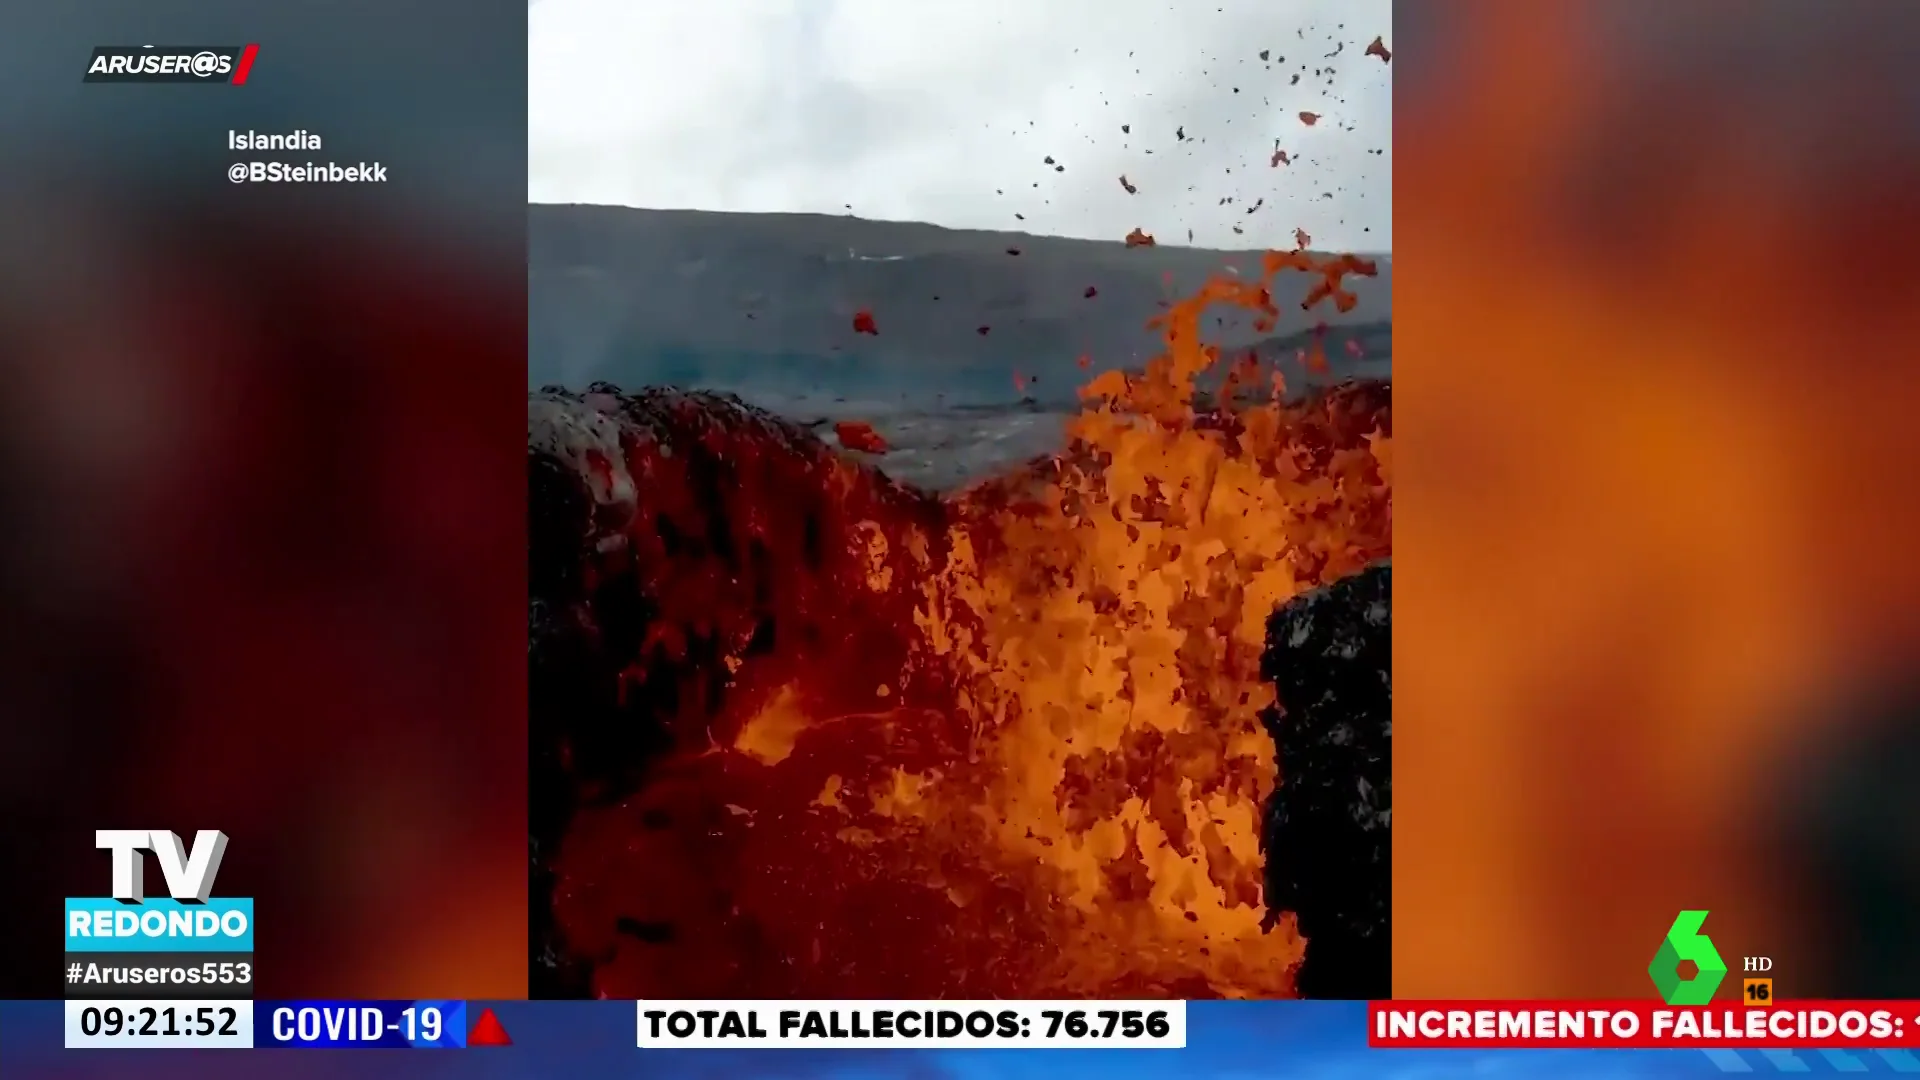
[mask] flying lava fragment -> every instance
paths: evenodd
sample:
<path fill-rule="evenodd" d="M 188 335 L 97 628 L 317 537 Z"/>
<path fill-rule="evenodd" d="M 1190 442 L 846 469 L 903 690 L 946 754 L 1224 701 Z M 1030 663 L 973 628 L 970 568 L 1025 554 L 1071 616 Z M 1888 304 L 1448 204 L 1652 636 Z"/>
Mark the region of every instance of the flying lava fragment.
<path fill-rule="evenodd" d="M 838 421 L 834 426 L 835 435 L 842 447 L 857 452 L 875 454 L 885 454 L 891 449 L 889 443 L 867 422 L 855 420 Z"/>

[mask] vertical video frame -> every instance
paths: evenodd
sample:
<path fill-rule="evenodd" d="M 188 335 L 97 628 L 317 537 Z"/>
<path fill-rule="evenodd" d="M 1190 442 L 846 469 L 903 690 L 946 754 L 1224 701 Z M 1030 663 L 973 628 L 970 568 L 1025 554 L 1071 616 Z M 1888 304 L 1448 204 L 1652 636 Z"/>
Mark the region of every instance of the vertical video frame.
<path fill-rule="evenodd" d="M 1185 23 L 1179 56 L 1076 36 L 1071 20 L 885 16 L 854 34 L 831 13 L 739 30 L 739 55 L 691 62 L 640 15 L 549 20 L 530 37 L 528 465 L 531 995 L 537 998 L 1380 998 L 1390 996 L 1392 408 L 1390 66 L 1326 5 L 1265 5 L 1187 13 L 1129 5 L 1107 15 L 1148 36 Z M 617 102 L 565 58 L 610 45 L 634 59 Z"/>

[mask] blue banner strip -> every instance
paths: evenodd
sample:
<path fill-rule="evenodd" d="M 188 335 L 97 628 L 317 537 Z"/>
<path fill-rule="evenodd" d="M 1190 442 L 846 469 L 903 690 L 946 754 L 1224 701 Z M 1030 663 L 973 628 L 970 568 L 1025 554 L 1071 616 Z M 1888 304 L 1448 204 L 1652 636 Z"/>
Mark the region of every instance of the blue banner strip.
<path fill-rule="evenodd" d="M 458 1049 L 466 1047 L 467 1013 L 465 1001 L 429 1000 L 414 1001 L 394 1000 L 373 1001 L 305 1000 L 254 1003 L 254 1041 L 257 1048 L 343 1049 Z"/>
<path fill-rule="evenodd" d="M 1188 1049 L 1161 1051 L 1093 1050 L 775 1050 L 641 1051 L 636 1048 L 636 1009 L 632 1002 L 300 1002 L 256 1002 L 256 1045 L 308 1046 L 299 1052 L 243 1051 L 180 1054 L 169 1050 L 64 1050 L 61 1002 L 0 1002 L 0 1076 L 58 1075 L 75 1080 L 261 1080 L 469 1080 L 549 1080 L 553 1077 L 644 1076 L 651 1080 L 706 1080 L 718 1076 L 772 1080 L 913 1080 L 936 1075 L 952 1080 L 1070 1080 L 1159 1080 L 1165 1076 L 1327 1078 L 1418 1076 L 1423 1080 L 1548 1077 L 1588 1080 L 1652 1080 L 1665 1077 L 1721 1077 L 1729 1071 L 1785 1075 L 1757 1052 L 1738 1055 L 1738 1064 L 1697 1051 L 1375 1051 L 1365 1047 L 1365 1005 L 1335 1002 L 1202 1002 L 1190 1004 Z M 431 1004 L 442 1008 L 443 1035 L 456 1029 L 445 1017 L 462 1003 L 462 1040 L 490 1007 L 512 1045 L 467 1047 L 442 1053 L 362 1053 L 350 1047 L 413 1046 L 386 1029 L 377 1040 L 346 1040 L 344 1025 L 318 1042 L 300 1041 L 297 1010 L 289 1041 L 274 1035 L 277 1009 L 378 1008 L 382 1027 L 402 1021 L 401 1011 Z M 1910 1056 L 1859 1053 L 1847 1065 L 1873 1074 L 1898 1075 L 1912 1069 Z M 1816 1053 L 1798 1056 L 1814 1074 L 1843 1075 L 1839 1067 Z"/>

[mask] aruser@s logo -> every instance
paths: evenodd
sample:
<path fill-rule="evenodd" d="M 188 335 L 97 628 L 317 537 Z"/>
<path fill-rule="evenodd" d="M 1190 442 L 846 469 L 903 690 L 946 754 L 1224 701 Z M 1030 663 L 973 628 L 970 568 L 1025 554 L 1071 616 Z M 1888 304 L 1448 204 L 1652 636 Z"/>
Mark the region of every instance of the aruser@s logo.
<path fill-rule="evenodd" d="M 1666 935 L 1648 968 L 1648 972 L 1663 1002 L 1669 1005 L 1685 1006 L 1709 1004 L 1728 970 L 1710 938 L 1700 932 L 1709 912 L 1705 910 L 1687 910 L 1679 913 Z M 1692 977 L 1683 979 L 1680 975 L 1680 964 L 1692 961 L 1697 970 Z"/>

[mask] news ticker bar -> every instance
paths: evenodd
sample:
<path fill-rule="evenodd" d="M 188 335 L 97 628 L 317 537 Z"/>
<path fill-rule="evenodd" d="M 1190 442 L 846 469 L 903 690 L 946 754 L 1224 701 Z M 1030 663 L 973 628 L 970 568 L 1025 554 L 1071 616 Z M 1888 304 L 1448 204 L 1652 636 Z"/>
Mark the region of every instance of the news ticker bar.
<path fill-rule="evenodd" d="M 1724 1005 L 1674 1006 L 1651 1002 L 1589 1001 L 1385 1001 L 1368 1003 L 1368 1046 L 1379 1048 L 1586 1049 L 1817 1050 L 1889 1050 L 1920 1047 L 1920 1001 L 1782 1001 L 1762 1006 Z"/>
<path fill-rule="evenodd" d="M 862 1048 L 1183 1049 L 1188 1042 L 1185 1001 L 651 1001 L 635 1002 L 633 1046 L 642 1049 L 753 1048 L 777 1049 Z M 450 1049 L 513 1044 L 492 1008 L 471 1009 L 465 1001 L 278 1001 L 98 999 L 65 1002 L 66 1048 L 171 1048 Z"/>
<path fill-rule="evenodd" d="M 65 952 L 222 952 L 251 954 L 254 950 L 253 931 L 253 900 L 249 898 L 212 898 L 200 903 L 185 903 L 171 899 L 147 899 L 135 905 L 108 898 L 67 898 L 64 903 Z"/>
<path fill-rule="evenodd" d="M 65 955 L 65 997 L 69 999 L 176 999 L 184 997 L 233 1001 L 251 999 L 254 993 L 253 953 L 224 952 L 137 952 L 70 952 Z"/>
<path fill-rule="evenodd" d="M 225 1000 L 71 999 L 65 1002 L 65 1045 L 67 1049 L 129 1048 L 232 1049 L 269 1048 L 350 1049 L 458 1049 L 468 1047 L 470 1033 L 479 1045 L 511 1045 L 491 1011 L 486 1009 L 479 1024 L 469 1028 L 467 1002 L 437 1000 L 256 1002 Z"/>
<path fill-rule="evenodd" d="M 1244 1011 L 1229 1025 L 1208 1011 L 1221 1003 L 1165 1001 L 653 1001 L 496 1004 L 503 1015 L 518 1016 L 515 1008 L 549 1004 L 578 1017 L 582 1032 L 620 1016 L 618 1045 L 650 1049 L 1032 1049 L 1187 1049 L 1189 1010 L 1202 1021 L 1198 1044 L 1249 1038 Z M 1669 1006 L 1645 1002 L 1369 1002 L 1365 1012 L 1368 1046 L 1384 1050 L 1411 1048 L 1762 1051 L 1877 1051 L 1891 1055 L 1920 1047 L 1920 1001 L 1785 1001 L 1769 1007 Z M 460 1001 L 290 1001 L 98 999 L 65 1001 L 65 1045 L 70 1048 L 185 1048 L 450 1049 L 514 1045 L 492 1007 Z M 1323 1002 L 1236 1003 L 1241 1008 L 1272 1009 L 1275 1021 L 1328 1014 Z M 1335 1025 L 1345 1030 L 1362 1019 L 1357 1002 Z M 548 1024 L 543 1032 L 550 1041 L 562 1027 Z"/>

